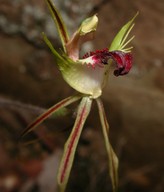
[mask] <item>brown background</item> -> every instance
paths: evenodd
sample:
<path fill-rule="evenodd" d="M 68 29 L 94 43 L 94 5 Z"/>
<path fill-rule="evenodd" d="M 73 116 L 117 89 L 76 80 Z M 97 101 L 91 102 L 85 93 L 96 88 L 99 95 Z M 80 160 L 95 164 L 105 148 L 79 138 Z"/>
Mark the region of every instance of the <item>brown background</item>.
<path fill-rule="evenodd" d="M 43 30 L 51 39 L 56 48 L 60 48 L 60 42 L 44 0 L 0 0 L 0 158 L 0 191 L 5 192 L 11 191 L 30 192 L 51 192 L 56 190 L 55 175 L 62 148 L 74 121 L 74 112 L 75 106 L 71 107 L 67 116 L 48 120 L 37 129 L 35 133 L 30 134 L 28 139 L 34 143 L 28 145 L 18 144 L 17 136 L 43 109 L 49 107 L 64 98 L 75 92 L 64 82 L 54 62 L 52 55 L 43 42 L 40 34 Z M 120 0 L 87 0 L 81 1 L 69 0 L 67 1 L 55 1 L 71 33 L 77 28 L 82 19 L 94 13 L 98 13 L 99 24 L 95 40 L 84 46 L 83 52 L 108 47 L 114 36 L 123 24 L 131 18 L 139 10 L 139 15 L 136 20 L 136 24 L 132 32 L 136 36 L 132 43 L 133 45 L 134 63 L 133 68 L 128 76 L 118 77 L 112 76 L 112 68 L 108 84 L 103 93 L 104 104 L 110 124 L 110 136 L 112 144 L 120 160 L 120 174 L 119 192 L 163 192 L 164 188 L 164 109 L 164 30 L 164 0 L 140 0 L 136 1 Z M 68 191 L 88 192 L 97 191 L 106 192 L 111 190 L 110 180 L 108 176 L 107 159 L 97 112 L 95 105 L 86 124 L 81 138 L 69 184 Z"/>

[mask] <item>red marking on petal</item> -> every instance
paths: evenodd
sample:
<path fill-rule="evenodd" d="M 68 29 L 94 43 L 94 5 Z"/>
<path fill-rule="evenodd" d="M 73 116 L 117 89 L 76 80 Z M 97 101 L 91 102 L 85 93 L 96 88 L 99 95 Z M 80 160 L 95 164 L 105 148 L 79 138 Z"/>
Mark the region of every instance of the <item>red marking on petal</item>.
<path fill-rule="evenodd" d="M 51 110 L 49 110 L 45 113 L 39 118 L 28 127 L 29 128 L 33 127 L 39 123 L 41 121 L 42 121 L 47 117 L 53 112 L 57 110 L 59 107 L 60 109 L 60 105 L 61 106 L 68 101 L 66 100 L 62 102 L 51 108 L 49 109 Z"/>
<path fill-rule="evenodd" d="M 64 179 L 67 168 L 69 161 L 72 150 L 76 137 L 81 126 L 82 121 L 85 115 L 85 111 L 86 107 L 84 105 L 84 109 L 83 107 L 81 114 L 79 121 L 78 121 L 74 132 L 72 136 L 71 141 L 70 141 L 68 150 L 66 156 L 65 161 L 63 167 L 62 173 L 60 178 L 60 182 L 62 183 Z"/>
<path fill-rule="evenodd" d="M 47 110 L 46 112 L 42 114 L 31 123 L 25 130 L 21 133 L 20 138 L 24 136 L 26 134 L 31 131 L 37 126 L 50 116 L 50 115 L 62 107 L 66 106 L 66 105 L 70 104 L 75 101 L 78 100 L 78 97 L 73 98 L 72 96 L 72 98 L 70 97 L 67 98 L 61 101 Z M 80 100 L 80 97 L 79 98 Z"/>
<path fill-rule="evenodd" d="M 64 40 L 65 45 L 68 41 L 68 38 L 64 27 L 62 22 L 57 12 L 57 11 L 50 0 L 47 0 L 48 4 L 50 7 L 53 13 L 54 14 L 60 29 L 60 32 L 62 33 L 62 37 Z"/>

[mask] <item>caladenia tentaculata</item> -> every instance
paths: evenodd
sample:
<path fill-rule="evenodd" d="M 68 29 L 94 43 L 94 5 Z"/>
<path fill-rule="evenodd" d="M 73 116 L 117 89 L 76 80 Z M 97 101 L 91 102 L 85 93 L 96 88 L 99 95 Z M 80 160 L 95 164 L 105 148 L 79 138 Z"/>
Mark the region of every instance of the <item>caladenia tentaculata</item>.
<path fill-rule="evenodd" d="M 110 46 L 104 49 L 90 52 L 85 54 L 82 58 L 79 58 L 80 49 L 83 43 L 87 41 L 93 40 L 98 24 L 98 16 L 94 15 L 84 20 L 79 27 L 71 37 L 69 36 L 64 22 L 59 12 L 51 1 L 52 0 L 46 0 L 47 4 L 57 28 L 61 40 L 62 50 L 56 51 L 47 36 L 43 32 L 43 39 L 53 53 L 56 63 L 64 79 L 71 87 L 77 91 L 77 94 L 64 99 L 50 108 L 44 113 L 34 120 L 23 132 L 20 136 L 23 136 L 32 130 L 51 115 L 61 109 L 79 100 L 80 100 L 80 105 L 79 103 L 76 119 L 71 133 L 65 144 L 63 154 L 59 168 L 58 175 L 58 184 L 61 192 L 65 191 L 69 177 L 78 143 L 84 124 L 90 112 L 92 103 L 95 99 L 97 104 L 104 138 L 105 146 L 107 151 L 109 163 L 109 172 L 112 183 L 113 191 L 116 191 L 118 187 L 118 159 L 109 141 L 109 127 L 102 102 L 100 98 L 103 89 L 107 82 L 110 65 L 115 64 L 117 68 L 113 71 L 115 76 L 124 75 L 128 73 L 132 66 L 132 56 L 131 51 L 132 47 L 127 47 L 134 37 L 134 36 L 128 39 L 129 34 L 134 26 L 134 20 L 138 13 L 128 22 L 120 30 L 115 37 Z"/>

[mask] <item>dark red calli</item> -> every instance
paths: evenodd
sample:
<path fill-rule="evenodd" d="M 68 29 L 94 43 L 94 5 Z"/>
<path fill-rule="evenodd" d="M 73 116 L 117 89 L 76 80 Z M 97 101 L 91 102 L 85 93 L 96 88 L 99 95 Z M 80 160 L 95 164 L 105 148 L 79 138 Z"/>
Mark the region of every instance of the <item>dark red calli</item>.
<path fill-rule="evenodd" d="M 109 51 L 108 48 L 106 48 L 104 49 L 95 51 L 95 52 L 86 53 L 83 57 L 83 59 L 90 57 L 92 57 L 92 61 L 93 59 L 94 61 L 93 67 L 97 66 L 95 65 L 102 66 L 108 64 L 108 60 L 111 59 L 116 63 L 116 69 L 114 71 L 114 75 L 116 76 L 123 75 L 127 74 L 130 70 L 132 66 L 132 55 L 131 53 L 127 53 L 122 51 Z"/>
<path fill-rule="evenodd" d="M 110 54 L 111 55 L 113 60 L 115 61 L 116 65 L 117 65 L 115 70 L 114 71 L 114 75 L 116 76 L 123 75 L 127 74 L 130 70 L 132 66 L 132 55 L 131 53 L 127 53 L 120 51 L 114 51 L 110 52 Z"/>

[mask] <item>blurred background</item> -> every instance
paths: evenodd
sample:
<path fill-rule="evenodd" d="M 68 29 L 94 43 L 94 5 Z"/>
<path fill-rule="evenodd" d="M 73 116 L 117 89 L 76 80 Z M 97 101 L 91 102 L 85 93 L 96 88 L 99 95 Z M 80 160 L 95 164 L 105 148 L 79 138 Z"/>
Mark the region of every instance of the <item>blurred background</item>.
<path fill-rule="evenodd" d="M 18 138 L 19 134 L 30 122 L 47 108 L 64 98 L 73 94 L 74 90 L 67 85 L 62 78 L 56 66 L 52 55 L 42 40 L 41 34 L 43 30 L 52 41 L 55 48 L 61 47 L 58 35 L 44 0 L 0 0 L 0 192 L 57 192 L 56 175 L 64 144 L 71 130 L 75 118 L 76 104 L 68 108 L 65 113 L 47 120 L 20 142 Z M 119 192 L 164 192 L 164 52 L 164 1 L 142 0 L 134 1 L 122 0 L 70 0 L 60 1 L 54 0 L 56 6 L 60 11 L 71 34 L 75 31 L 83 19 L 95 13 L 99 14 L 99 23 L 95 40 L 83 46 L 82 54 L 88 51 L 108 47 L 121 26 L 129 20 L 139 11 L 132 34 L 136 34 L 133 43 L 134 66 L 127 76 L 119 77 L 114 77 L 112 67 L 108 85 L 104 90 L 102 98 L 110 125 L 110 139 L 120 161 L 119 176 Z M 93 105 L 91 113 L 84 128 L 77 151 L 67 191 L 74 192 L 110 192 L 112 188 L 108 174 L 108 163 L 100 124 L 96 106 Z"/>

